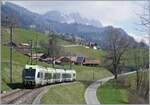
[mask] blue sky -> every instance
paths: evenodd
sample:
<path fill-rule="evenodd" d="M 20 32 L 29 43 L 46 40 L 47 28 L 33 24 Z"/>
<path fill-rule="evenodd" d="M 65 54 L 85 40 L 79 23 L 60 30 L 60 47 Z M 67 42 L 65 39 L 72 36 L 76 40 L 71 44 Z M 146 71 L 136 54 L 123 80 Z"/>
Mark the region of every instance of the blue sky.
<path fill-rule="evenodd" d="M 139 23 L 139 16 L 136 15 L 138 14 L 142 14 L 143 12 L 143 7 L 148 5 L 148 1 L 44 1 L 40 0 L 42 1 L 10 1 L 12 2 L 19 5 L 24 7 L 33 12 L 40 13 L 38 14 L 43 14 L 51 10 L 56 10 L 60 11 L 64 13 L 78 12 L 80 13 L 82 17 L 86 17 L 86 18 L 99 20 L 102 24 L 104 26 L 113 25 L 113 26 L 122 28 L 129 34 L 135 38 L 139 41 L 142 39 L 143 39 L 148 42 L 148 32 L 141 32 L 135 29 L 139 28 L 139 29 L 141 28 L 140 25 L 136 25 Z"/>

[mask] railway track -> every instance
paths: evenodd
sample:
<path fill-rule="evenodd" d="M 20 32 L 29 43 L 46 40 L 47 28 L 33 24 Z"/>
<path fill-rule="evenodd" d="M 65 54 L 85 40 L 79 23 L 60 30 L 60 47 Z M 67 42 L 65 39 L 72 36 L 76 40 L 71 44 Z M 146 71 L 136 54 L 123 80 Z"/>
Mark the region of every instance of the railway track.
<path fill-rule="evenodd" d="M 30 92 L 31 90 L 26 89 L 22 89 L 20 90 L 19 90 L 12 92 L 9 94 L 1 96 L 1 103 L 4 104 L 13 104 L 14 103 L 22 97 Z"/>
<path fill-rule="evenodd" d="M 30 89 L 23 89 L 17 90 L 8 94 L 4 95 L 1 96 L 1 103 L 4 104 L 22 104 L 26 103 L 31 104 L 33 100 L 36 96 L 37 95 L 41 92 L 43 88 L 41 87 L 42 88 Z"/>
<path fill-rule="evenodd" d="M 15 90 L 11 92 L 6 94 L 2 94 L 0 97 L 1 99 L 1 103 L 4 104 L 32 104 L 33 102 L 40 93 L 46 89 L 50 87 L 54 87 L 60 85 L 69 84 L 71 83 L 59 83 L 61 84 L 50 85 L 37 88 L 31 89 L 21 89 Z M 77 82 L 72 82 L 75 83 Z"/>

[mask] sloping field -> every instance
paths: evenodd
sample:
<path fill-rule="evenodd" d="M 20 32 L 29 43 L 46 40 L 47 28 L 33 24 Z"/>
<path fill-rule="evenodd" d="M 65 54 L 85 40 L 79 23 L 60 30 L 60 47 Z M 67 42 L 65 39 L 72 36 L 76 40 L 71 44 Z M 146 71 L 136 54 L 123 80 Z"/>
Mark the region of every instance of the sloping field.
<path fill-rule="evenodd" d="M 72 68 L 76 70 L 77 72 L 77 81 L 79 81 L 79 83 L 72 84 L 64 86 L 58 86 L 54 88 L 51 88 L 48 92 L 43 98 L 44 101 L 41 102 L 43 103 L 85 103 L 84 96 L 84 94 L 85 90 L 90 83 L 94 80 L 96 80 L 108 76 L 112 75 L 109 71 L 103 68 L 97 67 L 89 67 L 77 65 L 72 65 Z M 2 67 L 2 71 L 1 69 L 2 75 L 2 91 L 9 91 L 13 89 L 20 88 L 22 88 L 22 77 L 21 79 L 22 70 L 25 64 L 27 64 L 29 61 L 29 57 L 26 56 L 17 51 L 18 50 L 13 49 L 13 82 L 11 85 L 9 82 L 9 72 L 10 74 L 9 67 L 9 48 L 6 46 L 2 45 L 2 63 L 1 61 Z M 47 36 L 45 36 L 39 33 L 33 32 L 31 30 L 17 29 L 16 29 L 14 34 L 13 37 L 13 41 L 16 43 L 27 42 L 27 43 L 32 39 L 34 42 L 35 40 L 36 34 L 38 34 L 38 40 L 41 41 L 47 41 Z M 101 57 L 101 53 L 100 55 L 97 55 L 100 52 L 96 52 L 97 54 L 95 55 L 90 55 L 92 52 L 93 54 L 95 53 L 95 49 L 94 51 L 91 49 L 84 49 L 80 48 L 79 50 L 75 49 L 76 53 L 80 53 L 80 49 L 82 49 L 81 53 L 83 54 L 89 50 L 90 50 L 89 55 L 86 56 L 97 57 Z M 2 32 L 2 40 L 3 42 L 7 42 L 9 39 L 8 31 L 5 29 L 3 29 Z M 38 61 L 38 64 L 47 67 L 52 67 L 50 66 L 52 65 L 41 62 Z M 68 44 L 70 44 L 70 42 L 65 41 L 61 39 L 58 40 L 60 41 L 59 43 L 67 45 Z M 68 92 L 63 91 L 65 90 L 68 90 Z M 32 62 L 35 64 L 35 61 Z M 48 99 L 51 98 L 51 100 Z"/>

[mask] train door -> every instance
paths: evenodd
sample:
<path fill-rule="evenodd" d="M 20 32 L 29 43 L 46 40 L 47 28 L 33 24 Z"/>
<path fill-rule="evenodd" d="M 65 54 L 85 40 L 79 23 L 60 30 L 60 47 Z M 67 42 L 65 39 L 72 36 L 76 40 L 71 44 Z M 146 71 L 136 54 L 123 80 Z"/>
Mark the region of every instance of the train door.
<path fill-rule="evenodd" d="M 36 84 L 41 85 L 44 83 L 42 83 L 43 81 L 42 82 L 43 78 L 43 72 L 41 72 L 39 71 L 37 75 L 37 78 L 38 82 L 37 80 L 38 83 Z"/>

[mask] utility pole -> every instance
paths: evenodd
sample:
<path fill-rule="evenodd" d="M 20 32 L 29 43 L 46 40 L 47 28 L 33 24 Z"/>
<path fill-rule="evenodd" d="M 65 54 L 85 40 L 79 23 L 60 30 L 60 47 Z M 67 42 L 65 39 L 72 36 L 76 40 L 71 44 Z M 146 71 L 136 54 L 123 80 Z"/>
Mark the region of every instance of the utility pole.
<path fill-rule="evenodd" d="M 13 44 L 12 40 L 13 28 L 13 24 L 11 24 L 10 27 L 10 83 L 14 82 L 13 81 L 13 76 L 12 63 L 12 56 Z"/>
<path fill-rule="evenodd" d="M 50 23 L 48 26 L 49 34 L 50 36 L 50 31 L 52 33 L 50 37 L 52 38 L 51 42 L 52 40 L 52 43 L 49 42 L 49 47 L 50 47 L 49 51 L 51 48 L 51 52 L 52 62 L 52 67 L 55 68 L 55 61 L 54 54 L 55 56 L 53 46 L 53 40 L 54 36 L 52 35 L 54 35 L 53 30 L 51 31 L 52 28 L 50 28 Z M 50 40 L 50 39 L 49 38 L 49 40 Z M 52 44 L 52 45 L 51 46 L 51 44 Z"/>
<path fill-rule="evenodd" d="M 33 45 L 33 41 L 31 40 L 30 46 L 31 44 L 30 49 L 31 53 L 30 51 L 31 57 L 31 61 L 30 63 L 32 66 L 33 62 L 32 64 L 32 59 L 33 51 L 32 53 L 33 47 L 32 49 Z M 36 65 L 37 63 L 37 47 L 36 49 L 37 45 L 37 33 L 36 36 L 36 40 L 34 44 L 35 49 L 36 53 Z M 36 27 L 37 26 L 33 24 L 31 25 L 30 26 L 31 30 L 34 31 L 34 30 Z"/>
<path fill-rule="evenodd" d="M 13 73 L 12 64 L 12 60 L 13 46 L 12 36 L 13 34 L 13 28 L 15 23 L 12 23 L 12 22 L 8 20 L 8 16 L 4 17 L 6 18 L 5 22 L 6 20 L 6 28 L 7 26 L 10 31 L 10 40 L 9 38 L 10 42 L 9 40 L 10 54 L 10 58 L 9 56 L 10 60 L 9 64 L 10 70 L 10 83 L 14 82 L 13 81 Z"/>
<path fill-rule="evenodd" d="M 30 64 L 32 65 L 32 41 L 31 39 L 30 46 L 30 62 L 31 60 Z"/>
<path fill-rule="evenodd" d="M 36 33 L 36 65 L 37 63 L 37 59 L 38 61 L 37 56 L 37 43 L 38 45 L 37 38 L 38 40 L 37 36 L 38 37 Z"/>
<path fill-rule="evenodd" d="M 93 70 L 93 81 L 94 79 L 94 68 Z"/>
<path fill-rule="evenodd" d="M 71 52 L 70 54 L 70 69 L 72 69 L 72 65 L 71 56 Z"/>

